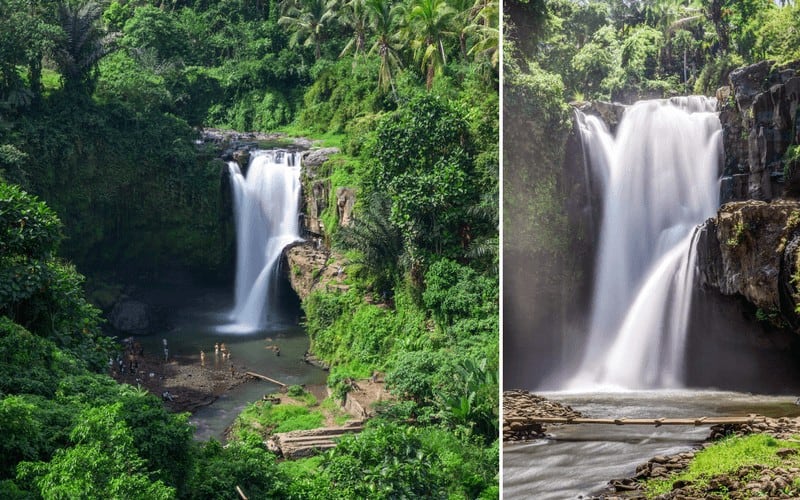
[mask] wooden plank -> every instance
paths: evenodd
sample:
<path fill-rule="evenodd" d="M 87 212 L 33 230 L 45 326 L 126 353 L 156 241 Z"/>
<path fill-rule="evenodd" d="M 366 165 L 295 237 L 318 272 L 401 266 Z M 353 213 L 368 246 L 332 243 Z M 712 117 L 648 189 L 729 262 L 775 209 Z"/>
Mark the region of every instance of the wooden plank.
<path fill-rule="evenodd" d="M 350 433 L 341 433 L 341 434 L 318 436 L 312 436 L 292 437 L 280 438 L 280 443 L 298 443 L 316 441 L 326 441 L 331 442 L 334 438 L 339 438 Z"/>
<path fill-rule="evenodd" d="M 248 371 L 245 374 L 252 377 L 261 379 L 278 385 L 282 387 L 286 387 L 287 385 L 281 382 L 263 375 L 256 373 Z"/>
<path fill-rule="evenodd" d="M 301 450 L 324 449 L 328 449 L 336 447 L 336 443 L 320 443 L 316 444 L 304 445 L 293 446 L 289 446 L 281 449 L 286 453 L 294 454 Z"/>
<path fill-rule="evenodd" d="M 765 421 L 765 417 L 761 416 L 748 416 L 746 417 L 709 417 L 687 418 L 579 418 L 557 417 L 512 417 L 504 418 L 504 422 L 535 423 L 572 424 L 593 424 L 616 425 L 653 425 L 657 427 L 663 425 L 692 425 L 696 426 L 705 425 L 732 424 L 751 424 Z"/>
<path fill-rule="evenodd" d="M 324 445 L 335 445 L 336 443 L 329 439 L 319 439 L 317 440 L 296 441 L 288 442 L 280 442 L 281 448 L 290 447 L 305 447 L 317 445 L 319 444 Z"/>

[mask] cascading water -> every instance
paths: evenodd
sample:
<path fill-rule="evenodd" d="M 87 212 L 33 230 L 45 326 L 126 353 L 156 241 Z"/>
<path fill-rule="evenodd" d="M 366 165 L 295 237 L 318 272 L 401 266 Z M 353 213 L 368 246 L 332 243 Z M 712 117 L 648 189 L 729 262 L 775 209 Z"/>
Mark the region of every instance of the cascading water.
<path fill-rule="evenodd" d="M 685 340 L 695 268 L 694 240 L 697 226 L 714 214 L 718 206 L 721 129 L 713 99 L 695 96 L 663 100 L 641 101 L 626 109 L 615 138 L 597 117 L 580 115 L 579 120 L 584 148 L 603 196 L 603 210 L 588 342 L 577 374 L 568 384 L 571 390 L 604 387 L 625 389 L 678 387 L 682 385 Z"/>
<path fill-rule="evenodd" d="M 300 239 L 298 215 L 301 185 L 299 178 L 300 168 L 293 153 L 277 150 L 255 152 L 251 158 L 245 178 L 236 162 L 229 162 L 228 166 L 232 182 L 237 239 L 237 259 L 235 283 L 235 306 L 230 316 L 234 324 L 222 328 L 227 331 L 244 332 L 262 329 L 276 312 L 270 309 L 278 278 L 277 268 L 282 251 L 287 245 Z"/>

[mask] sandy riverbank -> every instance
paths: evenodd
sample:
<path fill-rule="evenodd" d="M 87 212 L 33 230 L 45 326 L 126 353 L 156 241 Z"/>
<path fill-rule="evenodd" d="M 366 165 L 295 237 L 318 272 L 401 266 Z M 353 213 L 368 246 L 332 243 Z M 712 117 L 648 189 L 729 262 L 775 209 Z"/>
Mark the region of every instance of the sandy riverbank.
<path fill-rule="evenodd" d="M 142 387 L 164 400 L 165 406 L 174 412 L 192 412 L 201 407 L 211 404 L 221 395 L 237 386 L 251 380 L 245 374 L 246 367 L 231 361 L 223 360 L 220 356 L 206 355 L 205 363 L 201 363 L 200 356 L 171 356 L 166 360 L 161 356 L 150 355 L 143 353 L 133 357 L 133 374 L 130 370 L 131 363 L 127 353 L 123 358 L 124 370 L 120 370 L 119 366 L 115 361 L 111 376 L 120 382 Z"/>

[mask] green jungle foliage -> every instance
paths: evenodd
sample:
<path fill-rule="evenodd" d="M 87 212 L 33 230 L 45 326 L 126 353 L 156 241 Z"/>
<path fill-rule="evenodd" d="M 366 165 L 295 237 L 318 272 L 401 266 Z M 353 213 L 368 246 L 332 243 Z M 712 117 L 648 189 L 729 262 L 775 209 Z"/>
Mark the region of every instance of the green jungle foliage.
<path fill-rule="evenodd" d="M 727 83 L 727 74 L 737 67 L 767 58 L 779 63 L 798 59 L 797 25 L 800 8 L 795 2 L 715 0 L 648 0 L 637 2 L 614 0 L 595 0 L 584 2 L 557 0 L 511 1 L 506 3 L 507 11 L 511 13 L 508 32 L 515 48 L 506 52 L 519 65 L 531 60 L 547 72 L 561 76 L 564 83 L 564 98 L 569 99 L 601 99 L 631 102 L 637 98 L 664 97 L 695 92 L 708 93 Z"/>
<path fill-rule="evenodd" d="M 155 1 L 2 0 L 0 7 L 0 352 L 0 423 L 6 437 L 0 455 L 0 498 L 232 498 L 237 484 L 252 498 L 432 497 L 437 498 L 498 498 L 498 398 L 499 2 L 448 0 L 195 0 Z M 394 396 L 368 430 L 320 457 L 291 466 L 279 465 L 254 432 L 243 432 L 224 448 L 218 442 L 194 443 L 186 415 L 169 415 L 157 398 L 100 374 L 115 346 L 100 333 L 100 312 L 84 299 L 83 278 L 62 254 L 86 273 L 121 280 L 181 267 L 212 277 L 224 274 L 231 260 L 231 226 L 218 152 L 197 143 L 201 126 L 263 131 L 283 130 L 320 137 L 344 150 L 321 170 L 332 191 L 345 186 L 358 193 L 352 226 L 338 228 L 335 199 L 322 215 L 334 246 L 347 254 L 350 292 L 313 294 L 303 305 L 314 352 L 332 365 L 329 383 L 341 398 L 354 380 L 382 371 Z M 274 431 L 320 426 L 318 409 L 248 408 L 254 420 Z"/>

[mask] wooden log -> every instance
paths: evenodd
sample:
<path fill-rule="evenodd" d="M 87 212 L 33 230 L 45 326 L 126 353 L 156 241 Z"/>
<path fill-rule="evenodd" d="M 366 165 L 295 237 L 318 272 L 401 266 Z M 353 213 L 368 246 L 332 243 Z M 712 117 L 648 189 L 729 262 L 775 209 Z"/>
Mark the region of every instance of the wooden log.
<path fill-rule="evenodd" d="M 287 385 L 281 382 L 263 375 L 256 373 L 248 371 L 244 373 L 248 376 L 261 379 L 278 385 L 282 387 L 286 387 Z"/>
<path fill-rule="evenodd" d="M 504 418 L 504 422 L 568 424 L 595 424 L 618 425 L 653 425 L 657 427 L 663 425 L 692 425 L 696 426 L 705 425 L 732 424 L 751 424 L 765 421 L 765 417 L 761 416 L 749 416 L 745 417 L 709 417 L 687 418 L 586 418 L 554 417 L 512 417 Z"/>

